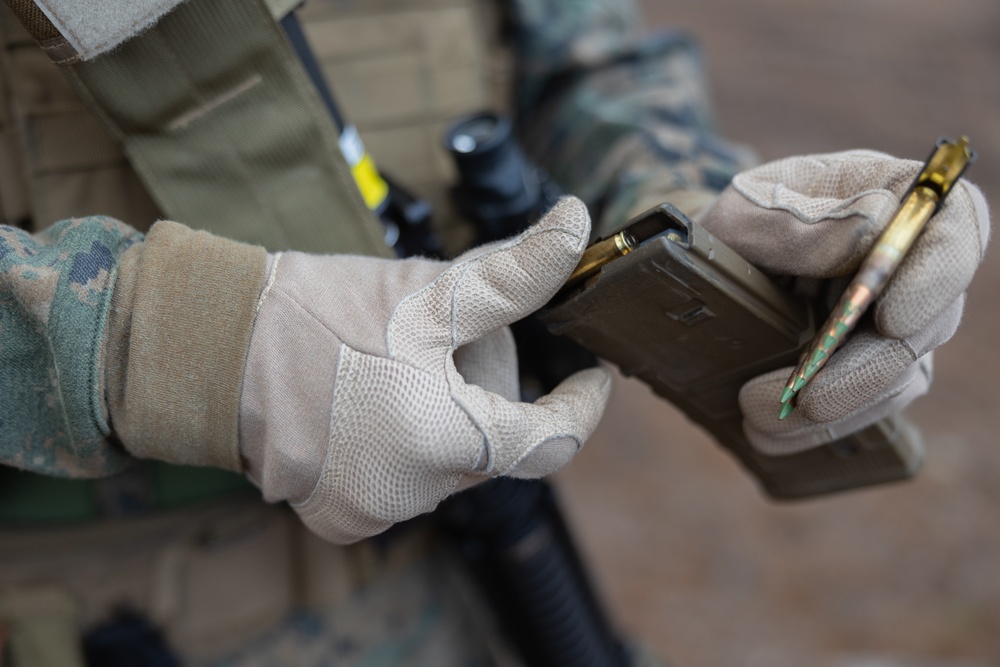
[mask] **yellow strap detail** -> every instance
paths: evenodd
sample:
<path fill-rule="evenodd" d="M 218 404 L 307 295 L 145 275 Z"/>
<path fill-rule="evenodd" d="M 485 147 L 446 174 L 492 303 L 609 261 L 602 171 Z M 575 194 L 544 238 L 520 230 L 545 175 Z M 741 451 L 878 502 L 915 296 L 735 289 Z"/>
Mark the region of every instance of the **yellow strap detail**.
<path fill-rule="evenodd" d="M 352 175 L 365 202 L 369 209 L 374 210 L 380 207 L 387 197 L 389 189 L 385 180 L 381 177 L 373 160 L 369 154 L 365 153 L 359 162 L 351 167 Z"/>

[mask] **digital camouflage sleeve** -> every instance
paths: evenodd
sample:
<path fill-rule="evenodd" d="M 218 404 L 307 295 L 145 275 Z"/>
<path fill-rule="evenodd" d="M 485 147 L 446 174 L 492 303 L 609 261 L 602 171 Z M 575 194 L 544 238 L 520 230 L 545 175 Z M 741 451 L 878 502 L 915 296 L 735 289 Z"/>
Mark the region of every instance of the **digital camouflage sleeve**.
<path fill-rule="evenodd" d="M 694 40 L 678 32 L 642 38 L 635 4 L 624 0 L 514 0 L 510 5 L 516 66 L 514 98 L 522 143 L 563 188 L 587 201 L 598 232 L 668 199 L 691 216 L 706 208 L 736 173 L 753 165 L 754 157 L 748 150 L 723 141 L 715 135 L 701 60 Z"/>
<path fill-rule="evenodd" d="M 100 390 L 101 356 L 104 330 L 115 281 L 118 255 L 143 237 L 132 229 L 110 218 L 92 217 L 61 222 L 35 236 L 14 227 L 0 226 L 0 387 L 0 463 L 49 475 L 68 477 L 99 477 L 121 470 L 129 456 L 108 438 L 109 430 Z"/>
<path fill-rule="evenodd" d="M 688 38 L 676 34 L 640 39 L 636 10 L 628 0 L 513 0 L 506 2 L 516 64 L 515 112 L 524 143 L 565 189 L 585 199 L 601 226 L 612 225 L 668 197 L 691 215 L 704 207 L 751 158 L 746 151 L 720 141 L 714 136 L 697 49 Z M 128 456 L 110 435 L 100 390 L 101 345 L 116 274 L 117 259 L 127 247 L 142 240 L 141 235 L 112 219 L 95 217 L 62 222 L 35 236 L 11 227 L 0 227 L 0 422 L 0 463 L 53 476 L 96 477 L 113 473 L 127 464 Z"/>

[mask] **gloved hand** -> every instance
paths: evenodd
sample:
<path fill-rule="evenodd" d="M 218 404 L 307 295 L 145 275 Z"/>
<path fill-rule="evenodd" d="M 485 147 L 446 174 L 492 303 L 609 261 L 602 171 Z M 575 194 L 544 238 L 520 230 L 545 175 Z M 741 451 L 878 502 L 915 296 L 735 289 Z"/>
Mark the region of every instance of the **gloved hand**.
<path fill-rule="evenodd" d="M 534 404 L 519 403 L 514 342 L 506 325 L 540 308 L 558 290 L 577 263 L 587 243 L 591 224 L 581 201 L 567 197 L 540 222 L 514 239 L 477 248 L 449 263 L 423 259 L 387 260 L 345 255 L 317 256 L 292 252 L 269 256 L 268 276 L 262 290 L 246 365 L 240 409 L 240 450 L 250 473 L 269 500 L 288 499 L 310 528 L 330 541 L 347 543 L 381 532 L 392 524 L 429 511 L 467 480 L 488 476 L 541 477 L 567 464 L 595 428 L 609 395 L 610 377 L 599 367 L 575 374 Z"/>
<path fill-rule="evenodd" d="M 931 351 L 953 335 L 960 321 L 966 288 L 983 258 L 989 234 L 988 207 L 980 190 L 963 179 L 951 192 L 939 212 L 933 217 L 874 306 L 871 324 L 863 324 L 799 394 L 796 410 L 783 421 L 778 421 L 779 398 L 793 368 L 785 368 L 752 379 L 740 391 L 745 433 L 754 447 L 766 454 L 794 453 L 850 434 L 901 408 L 927 391 L 932 377 Z M 849 151 L 844 153 L 787 158 L 740 173 L 700 221 L 706 228 L 756 266 L 774 274 L 824 279 L 853 275 L 898 206 L 900 200 L 923 165 L 870 151 Z"/>

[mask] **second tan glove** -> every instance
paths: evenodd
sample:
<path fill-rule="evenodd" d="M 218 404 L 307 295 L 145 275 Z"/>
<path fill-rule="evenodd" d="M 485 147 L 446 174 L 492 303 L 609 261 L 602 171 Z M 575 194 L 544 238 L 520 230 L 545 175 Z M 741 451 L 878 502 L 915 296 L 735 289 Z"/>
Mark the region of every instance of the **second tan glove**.
<path fill-rule="evenodd" d="M 860 429 L 901 408 L 928 390 L 932 375 L 931 351 L 954 335 L 961 317 L 965 291 L 984 254 L 989 234 L 989 217 L 985 200 L 977 187 L 962 179 L 927 226 L 873 308 L 871 324 L 860 328 L 800 394 L 797 409 L 785 421 L 777 420 L 780 395 L 792 369 L 786 368 L 750 380 L 739 393 L 746 434 L 756 448 L 768 454 L 790 453 L 828 442 Z M 774 274 L 823 279 L 852 275 L 892 216 L 920 168 L 920 163 L 869 151 L 851 151 L 839 153 L 787 158 L 740 173 L 701 221 L 704 226 L 755 265 Z"/>

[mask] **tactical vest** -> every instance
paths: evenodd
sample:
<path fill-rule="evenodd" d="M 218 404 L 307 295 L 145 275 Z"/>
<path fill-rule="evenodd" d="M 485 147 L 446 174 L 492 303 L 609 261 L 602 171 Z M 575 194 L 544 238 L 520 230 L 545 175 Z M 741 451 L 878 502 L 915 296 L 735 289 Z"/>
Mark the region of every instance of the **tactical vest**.
<path fill-rule="evenodd" d="M 106 55 L 61 69 L 38 45 L 39 29 L 26 21 L 31 33 L 3 6 L 0 13 L 0 222 L 38 231 L 62 219 L 93 214 L 112 215 L 143 231 L 162 217 L 269 248 L 388 255 L 379 222 L 369 210 L 338 147 L 338 131 L 276 25 L 293 4 L 285 0 L 187 0 L 145 32 Z M 445 124 L 456 115 L 504 105 L 507 62 L 500 54 L 494 6 L 477 0 L 310 0 L 298 13 L 312 47 L 346 117 L 357 127 L 374 161 L 435 207 L 434 225 L 449 250 L 460 248 L 472 235 L 451 208 L 447 189 L 454 175 L 440 140 Z M 53 479 L 0 467 L 0 521 L 62 521 L 90 519 L 129 511 L 130 507 L 171 508 L 248 488 L 242 477 L 221 471 L 143 463 L 120 475 L 99 481 Z"/>

